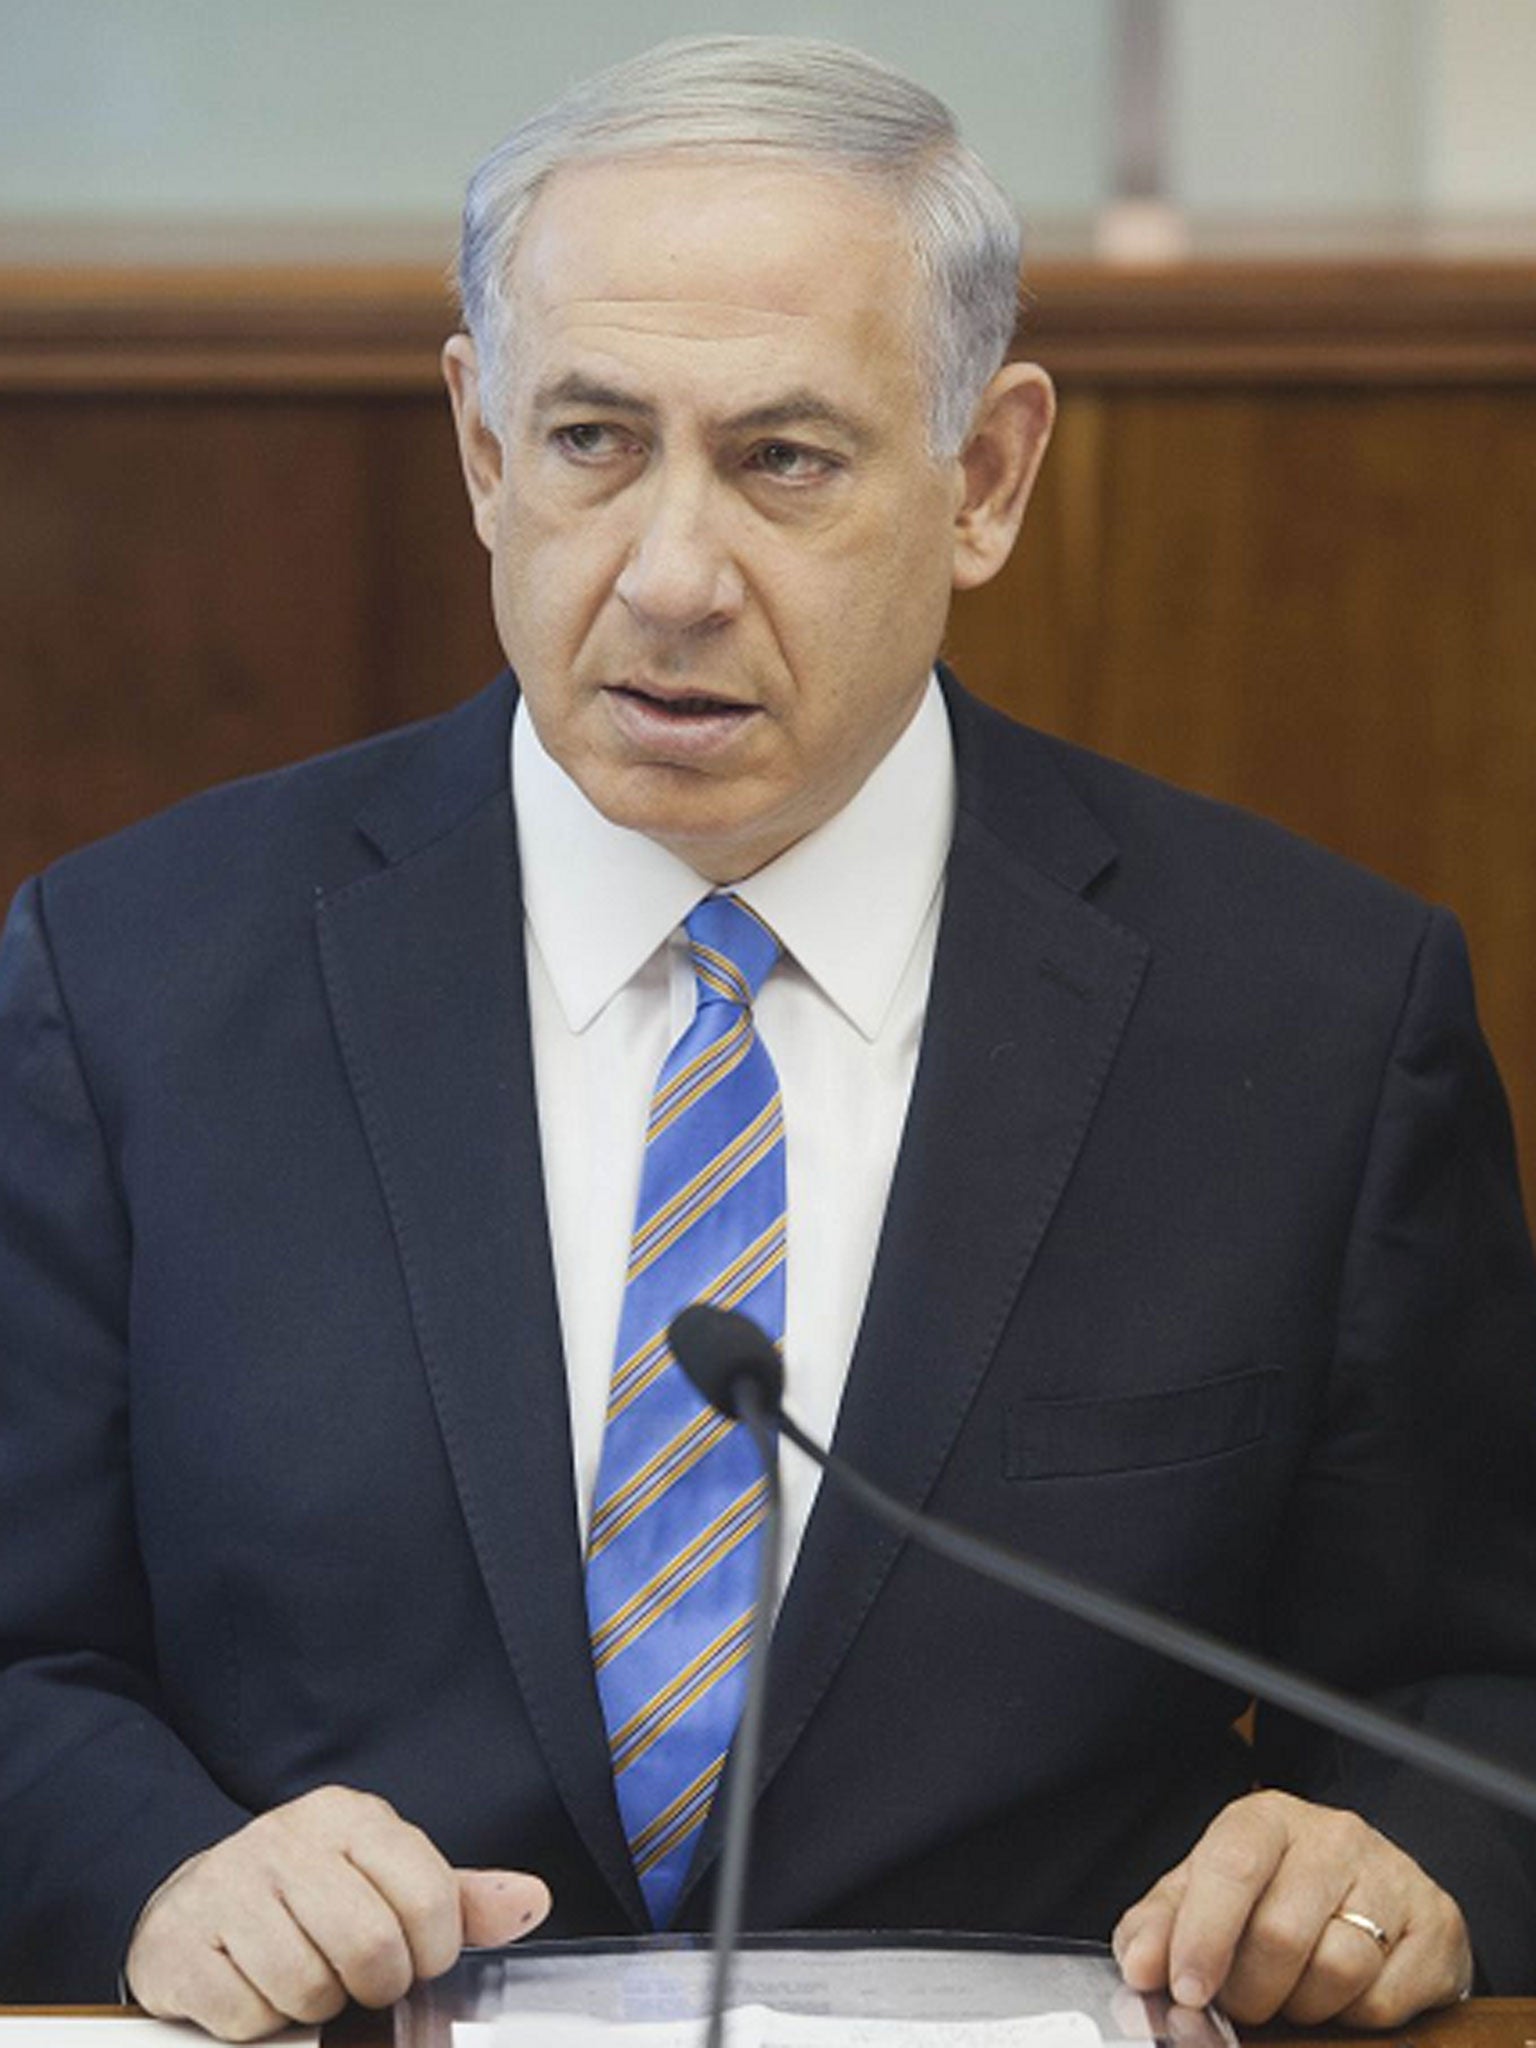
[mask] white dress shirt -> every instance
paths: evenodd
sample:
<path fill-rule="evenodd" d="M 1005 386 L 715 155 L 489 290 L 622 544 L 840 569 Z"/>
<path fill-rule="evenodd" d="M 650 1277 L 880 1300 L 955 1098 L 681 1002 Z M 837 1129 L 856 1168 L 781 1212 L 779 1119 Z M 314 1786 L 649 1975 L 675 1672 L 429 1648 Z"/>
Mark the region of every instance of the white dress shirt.
<path fill-rule="evenodd" d="M 932 681 L 915 717 L 851 801 L 838 814 L 734 889 L 773 928 L 785 949 L 754 1005 L 757 1028 L 778 1072 L 784 1106 L 787 1190 L 786 1405 L 823 1442 L 831 1437 L 865 1300 L 917 1059 L 954 813 L 954 766 L 947 712 Z M 596 1477 L 651 1095 L 666 1054 L 694 1015 L 694 977 L 681 922 L 712 886 L 686 863 L 643 835 L 608 822 L 543 749 L 522 703 L 513 722 L 512 775 L 524 901 L 530 1020 L 546 1199 L 569 1389 L 577 1503 L 584 1531 Z M 783 1457 L 785 1577 L 809 1519 L 818 1474 L 791 1449 Z"/>

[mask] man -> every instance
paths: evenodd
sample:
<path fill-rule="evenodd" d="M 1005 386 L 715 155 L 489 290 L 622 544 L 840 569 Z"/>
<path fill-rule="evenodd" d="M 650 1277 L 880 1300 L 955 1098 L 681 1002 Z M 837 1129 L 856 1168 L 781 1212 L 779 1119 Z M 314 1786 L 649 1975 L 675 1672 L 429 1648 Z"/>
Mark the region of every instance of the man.
<path fill-rule="evenodd" d="M 17 900 L 0 985 L 6 1575 L 0 1598 L 0 1873 L 10 1994 L 100 1995 L 121 1962 L 140 2002 L 236 2038 L 396 1996 L 477 1940 L 707 1923 L 719 1801 L 689 1811 L 663 1905 L 633 1796 L 598 1561 L 612 1523 L 610 1372 L 639 1271 L 664 1057 L 710 1006 L 697 905 L 763 941 L 756 1000 L 726 960 L 736 1063 L 765 1077 L 752 1170 L 777 1159 L 789 1223 L 753 1273 L 779 1272 L 793 1405 L 905 1496 L 1239 1636 L 1466 1740 L 1530 1756 L 1536 1693 L 1531 1386 L 1536 1293 L 1504 1117 L 1450 920 L 1280 834 L 1008 725 L 932 674 L 950 594 L 996 574 L 1016 536 L 1052 417 L 1043 373 L 1006 363 L 1018 250 L 1009 212 L 930 97 L 848 52 L 743 38 L 668 48 L 581 88 L 490 158 L 470 192 L 463 272 L 469 328 L 444 353 L 468 488 L 514 677 L 440 722 L 202 800 L 57 868 Z M 1390 2025 L 1485 1980 L 1512 1989 L 1536 1976 L 1531 1831 L 1264 1713 L 1255 1758 L 1229 1729 L 1242 1701 L 912 1556 L 787 1468 L 795 1565 L 777 1623 L 750 1919 L 762 1926 L 960 1925 L 1110 1936 L 1128 1981 L 1260 2016 Z"/>

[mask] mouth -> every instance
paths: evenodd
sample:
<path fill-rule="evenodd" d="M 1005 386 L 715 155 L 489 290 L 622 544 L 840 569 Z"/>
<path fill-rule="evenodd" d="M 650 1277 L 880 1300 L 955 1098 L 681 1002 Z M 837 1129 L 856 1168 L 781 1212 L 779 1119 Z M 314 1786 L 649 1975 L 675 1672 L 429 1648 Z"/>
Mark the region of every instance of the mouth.
<path fill-rule="evenodd" d="M 703 693 L 673 693 L 632 684 L 608 685 L 608 696 L 633 704 L 640 712 L 688 721 L 718 718 L 738 718 L 752 715 L 753 706 Z"/>
<path fill-rule="evenodd" d="M 627 750 L 636 758 L 681 766 L 700 765 L 731 748 L 762 714 L 757 706 L 699 691 L 669 691 L 633 683 L 606 684 L 602 693 L 611 719 Z"/>

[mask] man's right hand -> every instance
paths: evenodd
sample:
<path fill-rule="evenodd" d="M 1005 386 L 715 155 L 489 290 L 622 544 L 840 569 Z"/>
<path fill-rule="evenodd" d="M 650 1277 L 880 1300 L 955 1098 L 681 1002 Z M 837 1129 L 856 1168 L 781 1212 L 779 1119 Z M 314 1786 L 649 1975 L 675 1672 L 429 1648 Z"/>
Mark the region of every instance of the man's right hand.
<path fill-rule="evenodd" d="M 492 1945 L 522 1937 L 546 1917 L 551 1896 L 541 1879 L 521 1872 L 453 1870 L 425 1835 L 375 1795 L 328 1786 L 262 1815 L 232 1836 L 184 1863 L 154 1894 L 139 1919 L 125 1964 L 128 1987 L 137 2004 L 156 2017 L 190 2019 L 226 2041 L 254 2040 L 296 2021 L 313 2025 L 339 2014 L 348 1999 L 381 2008 L 404 1995 L 414 1981 L 439 1975 L 453 1964 L 465 1944 Z"/>

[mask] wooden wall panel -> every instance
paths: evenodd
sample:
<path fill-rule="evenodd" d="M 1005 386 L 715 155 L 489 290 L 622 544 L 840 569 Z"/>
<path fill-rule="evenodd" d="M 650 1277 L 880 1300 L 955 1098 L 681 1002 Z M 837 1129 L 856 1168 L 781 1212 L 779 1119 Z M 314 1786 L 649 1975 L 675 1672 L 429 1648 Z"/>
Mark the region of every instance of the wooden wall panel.
<path fill-rule="evenodd" d="M 495 671 L 498 659 L 485 588 L 484 557 L 469 528 L 445 404 L 428 399 L 174 399 L 0 398 L 0 891 L 60 852 L 210 783 L 282 763 L 444 706 Z"/>
<path fill-rule="evenodd" d="M 1536 271 L 1423 275 L 1235 273 L 1127 283 L 1082 269 L 1043 279 L 1032 344 L 1063 382 L 1062 419 L 1020 552 L 1003 579 L 957 606 L 948 650 L 975 688 L 1033 721 L 1215 795 L 1251 805 L 1455 907 L 1469 928 L 1487 1025 L 1508 1078 L 1536 1190 Z M 31 275 L 9 295 L 0 278 L 0 893 L 62 850 L 194 790 L 439 708 L 473 690 L 496 666 L 483 555 L 470 530 L 434 359 L 443 310 L 429 277 L 261 291 L 260 281 L 53 286 Z"/>

